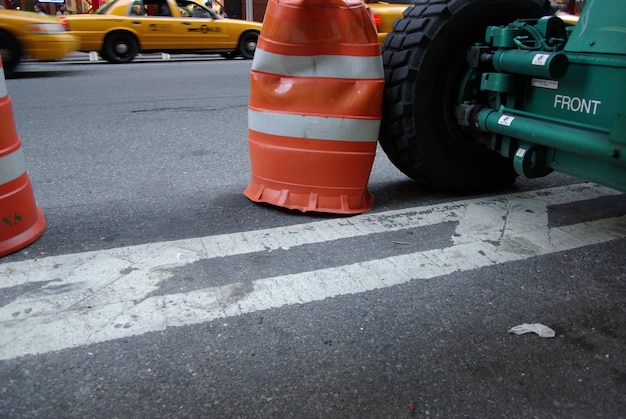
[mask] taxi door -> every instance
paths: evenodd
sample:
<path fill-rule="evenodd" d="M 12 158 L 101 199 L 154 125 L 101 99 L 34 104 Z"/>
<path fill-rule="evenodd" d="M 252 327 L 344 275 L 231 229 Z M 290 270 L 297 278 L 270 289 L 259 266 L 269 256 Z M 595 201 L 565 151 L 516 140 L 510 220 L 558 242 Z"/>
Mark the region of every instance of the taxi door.
<path fill-rule="evenodd" d="M 181 17 L 176 19 L 180 21 L 182 29 L 182 36 L 181 43 L 184 43 L 185 49 L 202 49 L 219 48 L 222 29 L 218 19 L 214 19 L 215 14 L 192 0 L 176 0 L 178 11 Z"/>
<path fill-rule="evenodd" d="M 184 33 L 182 29 L 178 30 L 179 34 L 177 34 L 177 23 L 172 15 L 171 8 L 166 0 L 135 0 L 131 5 L 128 14 L 132 28 L 138 35 L 142 50 L 161 50 L 174 49 L 181 43 L 177 40 Z"/>

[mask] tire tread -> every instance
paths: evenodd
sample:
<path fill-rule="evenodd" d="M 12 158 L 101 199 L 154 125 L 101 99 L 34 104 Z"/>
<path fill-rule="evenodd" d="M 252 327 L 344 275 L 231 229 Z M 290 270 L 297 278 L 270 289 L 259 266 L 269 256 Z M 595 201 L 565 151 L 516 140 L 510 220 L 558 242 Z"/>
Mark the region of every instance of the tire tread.
<path fill-rule="evenodd" d="M 394 23 L 392 32 L 386 37 L 382 51 L 383 62 L 385 69 L 385 86 L 380 144 L 392 162 L 404 173 L 421 184 L 439 190 L 465 193 L 489 189 L 514 182 L 516 175 L 510 161 L 492 151 L 465 148 L 451 139 L 433 138 L 442 136 L 441 127 L 428 119 L 444 119 L 443 113 L 437 114 L 432 103 L 435 98 L 427 97 L 429 88 L 431 95 L 439 92 L 432 86 L 437 82 L 430 79 L 445 71 L 445 55 L 438 52 L 452 39 L 458 39 L 459 43 L 467 41 L 462 32 L 455 34 L 451 26 L 467 20 L 466 26 L 471 26 L 472 13 L 489 8 L 491 4 L 499 5 L 498 11 L 508 19 L 513 12 L 501 12 L 509 6 L 516 6 L 515 11 L 525 11 L 534 16 L 515 16 L 520 17 L 532 17 L 550 9 L 539 0 L 418 0 Z"/>

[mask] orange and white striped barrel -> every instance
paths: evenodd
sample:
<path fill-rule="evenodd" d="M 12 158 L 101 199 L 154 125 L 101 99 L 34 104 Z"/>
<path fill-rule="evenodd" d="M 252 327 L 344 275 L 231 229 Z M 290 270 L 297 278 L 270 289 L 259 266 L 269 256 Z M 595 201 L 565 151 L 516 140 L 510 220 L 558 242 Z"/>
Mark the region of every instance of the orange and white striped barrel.
<path fill-rule="evenodd" d="M 251 163 L 252 181 L 243 193 L 252 200 L 297 210 L 349 214 L 362 213 L 372 208 L 374 198 L 366 189 L 375 155 L 382 111 L 382 99 L 384 80 L 382 60 L 375 27 L 366 6 L 360 0 L 269 0 L 263 26 L 252 63 L 248 121 L 249 148 Z"/>
<path fill-rule="evenodd" d="M 0 61 L 0 257 L 10 254 L 32 243 L 42 235 L 45 228 L 45 222 L 43 211 L 36 206 L 30 179 L 26 171 L 26 166 L 20 140 L 16 131 L 11 101 L 8 95 L 1 58 Z"/>

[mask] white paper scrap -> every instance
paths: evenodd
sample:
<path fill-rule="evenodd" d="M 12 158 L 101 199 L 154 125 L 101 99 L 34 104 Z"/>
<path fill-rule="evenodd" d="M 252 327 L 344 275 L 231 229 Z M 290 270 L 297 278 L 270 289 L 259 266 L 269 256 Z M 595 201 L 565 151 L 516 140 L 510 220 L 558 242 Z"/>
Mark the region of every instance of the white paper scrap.
<path fill-rule="evenodd" d="M 509 330 L 508 333 L 513 333 L 519 335 L 527 333 L 535 333 L 539 336 L 543 338 L 553 338 L 555 335 L 555 331 L 549 327 L 545 325 L 539 323 L 529 324 L 525 323 L 514 327 Z"/>

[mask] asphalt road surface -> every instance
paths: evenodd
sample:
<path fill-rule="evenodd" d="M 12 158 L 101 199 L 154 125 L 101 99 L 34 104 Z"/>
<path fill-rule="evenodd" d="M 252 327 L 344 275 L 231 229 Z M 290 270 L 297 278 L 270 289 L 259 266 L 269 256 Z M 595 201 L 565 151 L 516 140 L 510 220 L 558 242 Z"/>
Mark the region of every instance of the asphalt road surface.
<path fill-rule="evenodd" d="M 207 56 L 145 56 L 126 66 L 90 60 L 86 54 L 76 54 L 55 63 L 23 63 L 20 74 L 6 82 L 35 195 L 48 223 L 45 233 L 32 245 L 0 260 L 0 418 L 96 417 L 310 418 L 343 417 L 380 418 L 427 417 L 526 417 L 617 418 L 626 416 L 626 258 L 626 196 L 622 193 L 558 173 L 538 180 L 520 179 L 515 185 L 483 195 L 459 196 L 439 194 L 416 186 L 389 163 L 382 151 L 377 154 L 368 189 L 377 197 L 373 211 L 352 217 L 308 214 L 252 203 L 242 193 L 250 179 L 246 121 L 251 62 Z M 515 325 L 541 323 L 555 331 L 555 337 L 508 333 Z"/>

